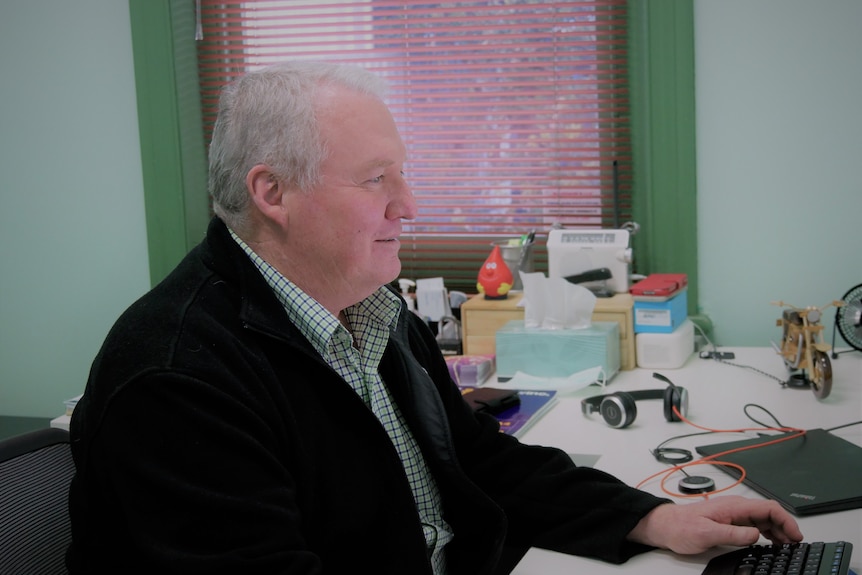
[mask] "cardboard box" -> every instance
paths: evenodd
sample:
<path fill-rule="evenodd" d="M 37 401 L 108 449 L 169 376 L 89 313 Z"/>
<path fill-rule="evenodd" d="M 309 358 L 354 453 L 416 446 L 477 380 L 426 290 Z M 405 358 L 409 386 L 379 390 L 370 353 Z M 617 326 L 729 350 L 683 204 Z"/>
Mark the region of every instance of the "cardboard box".
<path fill-rule="evenodd" d="M 537 377 L 564 378 L 583 370 L 601 366 L 608 381 L 620 370 L 619 327 L 618 322 L 593 322 L 590 327 L 583 329 L 571 329 L 549 330 L 537 328 L 525 328 L 523 320 L 511 320 L 496 332 L 496 343 L 497 379 L 503 381 L 509 379 L 519 372 Z"/>
<path fill-rule="evenodd" d="M 687 319 L 687 289 L 683 289 L 675 296 L 665 301 L 642 301 L 635 298 L 634 305 L 634 333 L 671 333 Z"/>

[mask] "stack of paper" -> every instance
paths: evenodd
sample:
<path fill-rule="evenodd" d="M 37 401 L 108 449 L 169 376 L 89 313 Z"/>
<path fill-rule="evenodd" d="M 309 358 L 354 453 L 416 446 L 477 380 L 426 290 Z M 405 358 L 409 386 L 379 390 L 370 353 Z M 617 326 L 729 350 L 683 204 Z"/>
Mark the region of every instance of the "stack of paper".
<path fill-rule="evenodd" d="M 73 412 L 75 407 L 82 396 L 82 394 L 78 395 L 78 396 L 68 399 L 64 401 L 65 408 L 65 415 L 71 416 Z"/>
<path fill-rule="evenodd" d="M 80 395 L 64 400 L 65 412 L 64 414 L 51 420 L 50 427 L 64 429 L 68 431 L 72 414 L 78 402 L 82 396 L 82 393 Z"/>

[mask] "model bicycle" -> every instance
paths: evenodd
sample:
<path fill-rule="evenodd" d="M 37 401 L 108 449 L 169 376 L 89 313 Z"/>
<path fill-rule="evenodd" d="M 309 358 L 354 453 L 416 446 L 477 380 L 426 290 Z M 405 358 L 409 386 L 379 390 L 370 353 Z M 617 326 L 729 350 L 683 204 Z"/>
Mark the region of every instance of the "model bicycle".
<path fill-rule="evenodd" d="M 829 353 L 831 346 L 823 340 L 823 327 L 820 322 L 823 310 L 831 306 L 840 307 L 844 303 L 837 300 L 821 307 L 810 306 L 803 308 L 788 305 L 781 301 L 771 303 L 780 307 L 786 307 L 780 319 L 776 320 L 776 325 L 782 328 L 783 335 L 780 347 L 772 343 L 776 350 L 782 357 L 788 369 L 796 372 L 791 378 L 791 382 L 795 381 L 805 385 L 810 385 L 815 396 L 821 400 L 830 394 L 832 385 L 832 369 Z"/>

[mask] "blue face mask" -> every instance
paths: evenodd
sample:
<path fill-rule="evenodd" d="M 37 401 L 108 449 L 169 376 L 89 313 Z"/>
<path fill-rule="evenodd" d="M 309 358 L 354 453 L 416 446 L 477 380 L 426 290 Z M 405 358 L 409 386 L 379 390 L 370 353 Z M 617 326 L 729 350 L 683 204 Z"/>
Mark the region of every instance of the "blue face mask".
<path fill-rule="evenodd" d="M 492 387 L 506 389 L 531 390 L 555 390 L 560 394 L 576 391 L 595 383 L 603 387 L 606 385 L 606 376 L 601 366 L 585 369 L 566 377 L 555 378 L 551 377 L 538 377 L 518 372 L 506 382 L 494 382 Z"/>

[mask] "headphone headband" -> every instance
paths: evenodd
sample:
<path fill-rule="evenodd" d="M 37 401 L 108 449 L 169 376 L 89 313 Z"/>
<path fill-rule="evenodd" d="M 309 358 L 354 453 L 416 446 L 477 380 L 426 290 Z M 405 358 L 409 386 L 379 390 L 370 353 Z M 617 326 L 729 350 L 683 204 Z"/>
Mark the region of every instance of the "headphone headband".
<path fill-rule="evenodd" d="M 639 390 L 624 392 L 634 400 L 658 399 L 662 399 L 665 393 L 665 389 L 653 389 L 651 390 Z M 599 411 L 602 400 L 615 394 L 594 396 L 582 399 L 581 405 L 583 414 L 588 414 Z"/>

